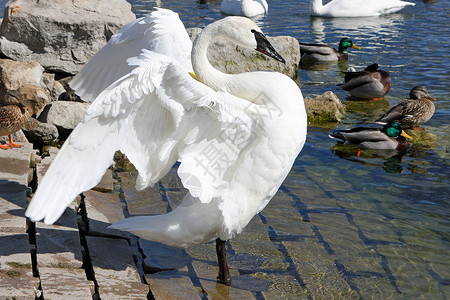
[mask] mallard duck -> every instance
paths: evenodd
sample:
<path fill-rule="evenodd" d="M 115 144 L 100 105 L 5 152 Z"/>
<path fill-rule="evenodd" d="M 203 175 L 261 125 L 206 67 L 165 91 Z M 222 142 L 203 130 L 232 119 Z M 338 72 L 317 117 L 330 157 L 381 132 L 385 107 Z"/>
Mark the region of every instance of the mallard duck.
<path fill-rule="evenodd" d="M 323 0 L 311 0 L 310 5 L 310 13 L 312 16 L 331 17 L 360 17 L 375 16 L 397 12 L 409 5 L 414 6 L 414 3 L 397 0 L 333 0 L 324 5 L 323 4 Z"/>
<path fill-rule="evenodd" d="M 403 126 L 415 126 L 420 125 L 428 121 L 433 115 L 435 111 L 435 106 L 433 101 L 437 99 L 430 97 L 430 96 L 425 86 L 416 86 L 410 91 L 409 98 L 398 101 L 396 105 L 391 108 L 377 119 L 376 122 L 383 124 L 390 121 L 396 121 Z"/>
<path fill-rule="evenodd" d="M 350 48 L 361 49 L 353 43 L 351 39 L 346 37 L 340 40 L 338 50 L 334 49 L 332 46 L 321 44 L 300 43 L 301 60 L 327 61 L 346 60 L 348 59 L 348 54 L 347 49 Z"/>
<path fill-rule="evenodd" d="M 24 146 L 17 144 L 13 143 L 11 135 L 20 130 L 28 119 L 28 111 L 26 107 L 22 102 L 22 98 L 19 92 L 15 90 L 9 90 L 6 94 L 3 100 L 0 104 L 0 136 L 8 135 L 9 139 L 9 143 L 5 145 L 0 144 L 0 149 L 5 149 L 18 148 Z"/>
<path fill-rule="evenodd" d="M 390 76 L 388 72 L 382 70 L 378 70 L 379 68 L 378 64 L 375 63 L 365 68 L 364 71 L 348 72 L 344 72 L 345 76 L 344 81 L 346 82 L 340 85 L 341 88 L 349 92 L 351 96 L 359 98 L 370 99 L 382 98 L 390 91 L 391 85 L 391 80 Z"/>
<path fill-rule="evenodd" d="M 345 145 L 351 145 L 363 149 L 390 150 L 394 150 L 401 151 L 407 149 L 408 145 L 406 138 L 411 138 L 402 129 L 398 122 L 389 122 L 382 128 L 357 127 L 347 130 L 343 130 L 335 131 L 329 135 L 332 138 Z"/>
<path fill-rule="evenodd" d="M 268 5 L 266 0 L 223 0 L 221 4 L 221 11 L 226 14 L 232 15 L 249 17 L 253 17 L 258 15 L 267 14 L 268 10 Z"/>

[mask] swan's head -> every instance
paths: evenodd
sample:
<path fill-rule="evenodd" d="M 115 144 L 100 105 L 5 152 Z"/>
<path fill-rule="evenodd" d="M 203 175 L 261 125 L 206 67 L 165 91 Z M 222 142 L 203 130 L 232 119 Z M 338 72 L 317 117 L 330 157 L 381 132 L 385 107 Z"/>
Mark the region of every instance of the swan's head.
<path fill-rule="evenodd" d="M 285 63 L 284 59 L 273 47 L 257 25 L 253 21 L 248 18 L 235 16 L 230 16 L 214 23 L 219 25 L 221 28 L 221 36 L 227 38 L 242 47 L 256 50 L 283 63 Z"/>

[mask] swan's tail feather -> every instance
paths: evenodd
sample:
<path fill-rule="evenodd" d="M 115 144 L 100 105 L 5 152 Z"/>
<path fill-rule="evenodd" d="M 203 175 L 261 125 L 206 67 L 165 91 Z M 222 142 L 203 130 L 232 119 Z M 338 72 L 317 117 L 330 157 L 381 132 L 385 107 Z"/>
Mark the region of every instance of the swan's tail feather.
<path fill-rule="evenodd" d="M 170 246 L 181 247 L 186 247 L 207 242 L 213 239 L 217 238 L 222 216 L 221 212 L 218 208 L 217 203 L 201 203 L 198 199 L 194 198 L 188 193 L 182 202 L 176 209 L 169 213 L 163 215 L 147 216 L 138 216 L 132 217 L 115 222 L 107 228 L 122 230 L 130 232 L 142 238 L 162 243 Z"/>

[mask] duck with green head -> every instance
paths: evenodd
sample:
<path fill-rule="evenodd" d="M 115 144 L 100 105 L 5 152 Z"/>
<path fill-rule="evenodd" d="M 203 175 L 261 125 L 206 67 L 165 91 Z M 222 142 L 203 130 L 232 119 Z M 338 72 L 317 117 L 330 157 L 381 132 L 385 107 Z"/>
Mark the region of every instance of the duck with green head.
<path fill-rule="evenodd" d="M 402 129 L 398 122 L 389 122 L 382 128 L 358 127 L 347 130 L 343 130 L 335 131 L 328 136 L 345 145 L 351 145 L 363 149 L 390 150 L 403 151 L 407 149 L 408 145 L 406 138 L 411 138 Z"/>
<path fill-rule="evenodd" d="M 300 43 L 301 60 L 322 61 L 333 61 L 348 60 L 348 49 L 350 48 L 361 49 L 353 43 L 351 39 L 346 37 L 340 40 L 338 50 L 334 49 L 332 46 L 321 44 Z"/>

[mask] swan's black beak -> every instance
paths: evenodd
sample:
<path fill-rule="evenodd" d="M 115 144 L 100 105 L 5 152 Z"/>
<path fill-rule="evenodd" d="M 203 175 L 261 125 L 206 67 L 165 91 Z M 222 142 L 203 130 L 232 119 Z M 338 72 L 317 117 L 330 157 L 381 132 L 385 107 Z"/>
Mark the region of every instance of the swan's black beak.
<path fill-rule="evenodd" d="M 257 31 L 253 29 L 251 32 L 255 35 L 256 43 L 257 41 L 257 46 L 256 50 L 283 63 L 285 63 L 286 62 L 284 58 L 276 51 L 267 39 L 262 33 Z"/>

